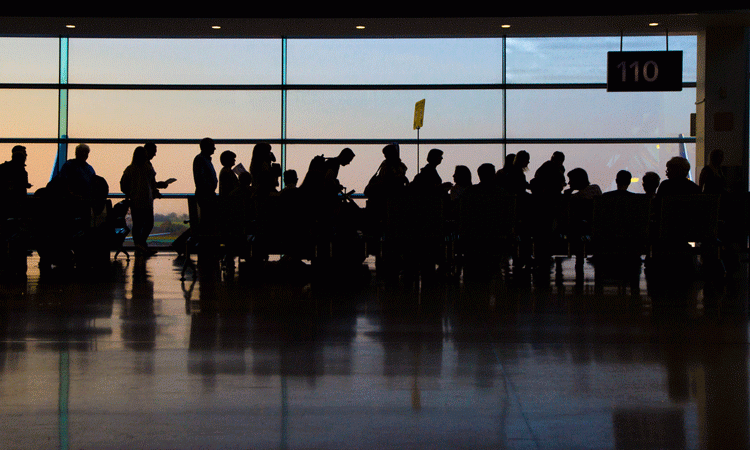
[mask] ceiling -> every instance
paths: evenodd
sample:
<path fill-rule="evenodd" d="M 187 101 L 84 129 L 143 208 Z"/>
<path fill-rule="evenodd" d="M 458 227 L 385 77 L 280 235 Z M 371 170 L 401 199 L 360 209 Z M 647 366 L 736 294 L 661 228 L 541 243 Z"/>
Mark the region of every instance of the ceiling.
<path fill-rule="evenodd" d="M 92 11 L 78 13 L 68 9 L 61 11 L 70 15 L 52 15 L 45 17 L 19 13 L 0 17 L 0 36 L 140 37 L 218 37 L 222 38 L 257 37 L 261 38 L 298 37 L 465 37 L 526 36 L 672 34 L 693 33 L 707 27 L 728 26 L 750 27 L 750 9 L 705 10 L 674 7 L 666 9 L 631 9 L 618 13 L 602 8 L 556 9 L 545 6 L 540 13 L 537 8 L 502 9 L 502 15 L 490 16 L 484 11 L 461 11 L 467 13 L 457 16 L 432 8 L 431 16 L 403 15 L 396 17 L 379 16 L 341 17 L 319 11 L 315 13 L 295 6 L 296 17 L 289 18 L 279 14 L 266 13 L 262 17 L 238 14 L 233 9 L 218 7 L 210 9 L 210 17 L 190 10 L 183 10 L 178 14 L 137 14 L 110 16 Z M 659 27 L 649 27 L 650 22 L 659 22 Z M 356 29 L 356 25 L 365 25 L 364 30 Z M 511 28 L 500 28 L 507 24 Z M 76 28 L 65 28 L 73 24 Z"/>

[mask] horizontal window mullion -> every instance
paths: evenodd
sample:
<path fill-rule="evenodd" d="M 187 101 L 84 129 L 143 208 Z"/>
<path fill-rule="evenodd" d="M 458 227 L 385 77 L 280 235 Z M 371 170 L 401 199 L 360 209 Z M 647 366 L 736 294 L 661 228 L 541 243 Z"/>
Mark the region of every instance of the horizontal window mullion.
<path fill-rule="evenodd" d="M 353 84 L 349 85 L 323 84 L 318 85 L 310 84 L 291 85 L 287 84 L 237 84 L 227 85 L 149 84 L 76 84 L 40 83 L 0 83 L 0 89 L 56 89 L 79 90 L 160 90 L 189 91 L 193 90 L 212 91 L 232 91 L 275 90 L 279 91 L 306 90 L 312 91 L 327 90 L 331 91 L 350 90 L 361 90 L 365 91 L 380 90 L 507 90 L 596 89 L 607 89 L 607 83 L 559 83 L 487 84 L 407 84 L 361 85 Z M 696 88 L 697 82 L 683 82 L 682 88 Z"/>
<path fill-rule="evenodd" d="M 695 137 L 665 137 L 599 138 L 499 138 L 451 138 L 429 139 L 357 139 L 337 138 L 339 139 L 292 138 L 282 139 L 278 138 L 266 139 L 228 139 L 214 138 L 215 142 L 221 144 L 253 144 L 264 142 L 274 145 L 283 144 L 307 144 L 311 145 L 334 144 L 346 144 L 359 145 L 388 144 L 395 141 L 401 144 L 428 144 L 432 145 L 443 144 L 640 144 L 695 143 Z M 71 137 L 67 139 L 51 138 L 17 138 L 1 137 L 0 143 L 74 143 L 85 142 L 89 144 L 141 144 L 148 141 L 158 144 L 170 144 L 197 145 L 201 139 L 177 139 L 163 138 L 159 139 L 143 138 L 99 138 Z"/>

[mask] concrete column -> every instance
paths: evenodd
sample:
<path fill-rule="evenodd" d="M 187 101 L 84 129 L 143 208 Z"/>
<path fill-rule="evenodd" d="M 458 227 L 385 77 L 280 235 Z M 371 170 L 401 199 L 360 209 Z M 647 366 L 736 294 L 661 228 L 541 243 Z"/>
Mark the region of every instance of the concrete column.
<path fill-rule="evenodd" d="M 733 193 L 748 192 L 748 125 L 749 95 L 748 83 L 750 52 L 748 41 L 748 29 L 743 27 L 717 27 L 704 30 L 698 34 L 698 53 L 696 115 L 696 176 L 707 162 L 710 152 L 715 149 L 722 149 L 725 153 L 725 163 L 728 187 Z"/>

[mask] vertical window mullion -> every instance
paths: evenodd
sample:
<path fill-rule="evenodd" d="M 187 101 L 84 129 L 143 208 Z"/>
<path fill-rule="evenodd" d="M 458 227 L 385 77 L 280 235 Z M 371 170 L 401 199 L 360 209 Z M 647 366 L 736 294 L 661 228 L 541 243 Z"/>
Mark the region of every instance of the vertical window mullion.
<path fill-rule="evenodd" d="M 69 50 L 69 38 L 61 36 L 59 44 L 59 84 L 60 82 L 58 105 L 58 139 L 60 139 L 55 162 L 50 179 L 54 177 L 67 159 L 67 150 L 68 146 L 67 142 L 68 132 L 68 88 L 67 90 L 68 78 Z"/>
<path fill-rule="evenodd" d="M 281 139 L 280 162 L 282 174 L 286 170 L 287 154 L 286 142 L 287 134 L 287 91 L 285 87 L 287 82 L 287 38 L 283 37 L 281 40 L 281 85 Z M 284 187 L 283 175 L 281 178 L 281 188 Z"/>

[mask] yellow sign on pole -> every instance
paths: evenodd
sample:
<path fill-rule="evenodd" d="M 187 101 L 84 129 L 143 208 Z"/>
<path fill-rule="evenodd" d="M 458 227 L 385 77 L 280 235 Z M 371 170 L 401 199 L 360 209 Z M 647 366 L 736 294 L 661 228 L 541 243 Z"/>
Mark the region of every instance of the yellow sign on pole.
<path fill-rule="evenodd" d="M 420 129 L 423 125 L 424 112 L 425 102 L 425 98 L 416 103 L 415 107 L 414 124 L 414 129 L 416 130 Z"/>

